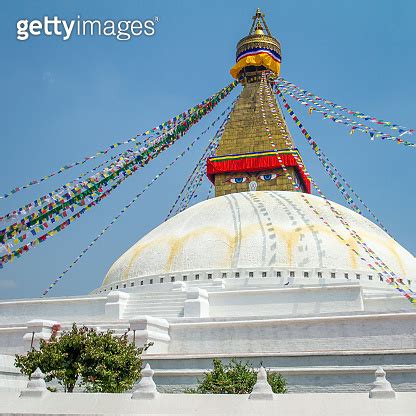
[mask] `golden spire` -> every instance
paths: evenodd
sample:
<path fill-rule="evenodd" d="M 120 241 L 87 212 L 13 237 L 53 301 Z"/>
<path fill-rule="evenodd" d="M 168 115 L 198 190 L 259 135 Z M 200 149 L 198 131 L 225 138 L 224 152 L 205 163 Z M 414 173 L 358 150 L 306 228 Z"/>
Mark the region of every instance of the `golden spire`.
<path fill-rule="evenodd" d="M 219 196 L 238 192 L 272 190 L 294 191 L 300 189 L 308 193 L 308 181 L 298 163 L 300 156 L 293 142 L 279 106 L 271 91 L 271 72 L 278 74 L 280 66 L 280 44 L 271 34 L 261 11 L 257 8 L 248 36 L 241 39 L 237 46 L 237 62 L 230 73 L 241 80 L 243 88 L 231 114 L 214 157 L 207 159 L 207 174 L 215 186 L 215 195 Z M 266 71 L 266 78 L 261 77 Z"/>

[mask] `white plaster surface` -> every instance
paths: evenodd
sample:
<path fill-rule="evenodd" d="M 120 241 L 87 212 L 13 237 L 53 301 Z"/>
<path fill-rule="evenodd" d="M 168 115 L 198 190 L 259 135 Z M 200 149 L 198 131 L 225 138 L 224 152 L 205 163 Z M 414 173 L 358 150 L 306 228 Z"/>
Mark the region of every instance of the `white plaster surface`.
<path fill-rule="evenodd" d="M 27 383 L 27 378 L 21 375 L 20 371 L 14 366 L 15 356 L 11 355 L 0 354 L 0 392 L 5 391 L 17 391 L 22 389 L 26 387 Z"/>
<path fill-rule="evenodd" d="M 75 415 L 97 414 L 112 415 L 134 414 L 141 415 L 234 415 L 238 416 L 247 415 L 324 416 L 349 416 L 354 415 L 377 416 L 414 416 L 416 404 L 416 393 L 397 393 L 396 399 L 368 399 L 368 393 L 338 393 L 292 394 L 276 395 L 274 400 L 249 400 L 247 395 L 206 395 L 180 394 L 162 394 L 152 400 L 135 400 L 131 398 L 131 394 L 59 393 L 54 393 L 42 398 L 19 398 L 19 392 L 14 393 L 0 393 L 0 415 L 18 415 L 29 414 L 62 415 L 68 414 Z"/>
<path fill-rule="evenodd" d="M 59 320 L 63 330 L 69 329 L 74 321 L 103 330 L 112 329 L 117 334 L 123 334 L 130 328 L 129 336 L 131 340 L 135 331 L 137 346 L 149 341 L 155 343 L 145 354 L 156 372 L 156 377 L 168 386 L 192 384 L 212 365 L 213 354 L 229 357 L 238 356 L 244 359 L 256 356 L 256 366 L 266 357 L 299 353 L 299 358 L 292 358 L 289 365 L 277 358 L 268 362 L 268 368 L 273 368 L 290 377 L 294 391 L 359 390 L 367 385 L 369 374 L 373 374 L 375 367 L 381 365 L 393 373 L 393 380 L 399 391 L 416 389 L 416 363 L 411 352 L 416 349 L 416 312 L 410 309 L 412 305 L 402 298 L 398 304 L 390 288 L 369 288 L 353 281 L 339 282 L 335 279 L 323 279 L 319 284 L 307 279 L 295 280 L 288 286 L 278 279 L 268 278 L 236 278 L 222 280 L 219 286 L 216 281 L 203 282 L 204 289 L 194 290 L 200 282 L 185 282 L 178 291 L 171 285 L 160 285 L 166 291 L 155 291 L 153 286 L 136 287 L 128 296 L 116 296 L 125 301 L 122 319 L 119 312 L 109 316 L 106 302 L 114 303 L 114 292 L 107 296 L 90 296 L 68 299 L 63 311 L 73 306 L 73 316 L 60 315 L 53 299 L 9 302 L 10 308 L 3 308 L 3 319 L 9 321 L 0 325 L 0 353 L 13 355 L 26 352 L 33 322 L 15 323 L 26 316 L 26 303 L 31 304 L 33 318 L 55 320 L 56 314 L 67 319 Z M 209 304 L 209 317 L 199 312 L 183 317 L 183 311 L 187 301 L 200 299 Z M 13 378 L 17 387 L 21 381 L 10 369 L 10 362 L 8 370 L 0 373 L 0 389 L 13 387 Z M 344 362 L 340 355 L 345 352 L 358 357 L 361 351 L 368 351 L 370 359 Z M 330 355 L 331 360 L 324 362 L 315 354 Z M 405 360 L 394 360 L 388 357 L 407 354 Z M 94 312 L 89 317 L 87 304 Z M 59 298 L 57 304 L 64 304 L 64 298 Z M 392 312 L 379 312 L 391 308 Z M 209 359 L 201 362 L 204 357 Z"/>
<path fill-rule="evenodd" d="M 130 320 L 130 330 L 133 331 L 135 338 L 135 344 L 141 347 L 149 343 L 154 343 L 150 348 L 155 353 L 166 353 L 168 350 L 170 341 L 169 330 L 169 324 L 167 320 L 148 316 L 142 316 L 134 319 Z"/>
<path fill-rule="evenodd" d="M 233 353 L 268 352 L 287 352 L 338 350 L 393 349 L 409 349 L 416 348 L 416 312 L 396 314 L 360 314 L 306 317 L 269 318 L 263 317 L 247 319 L 242 318 L 201 320 L 184 323 L 177 322 L 170 325 L 171 342 L 169 348 L 169 353 L 208 353 L 212 352 L 227 353 L 232 345 Z"/>
<path fill-rule="evenodd" d="M 210 316 L 233 316 L 237 317 L 267 315 L 295 315 L 357 311 L 364 310 L 360 284 L 356 284 L 333 285 L 323 286 L 314 285 L 274 288 L 251 288 L 229 291 L 225 290 L 211 293 L 209 298 Z"/>
<path fill-rule="evenodd" d="M 88 316 L 90 320 L 104 313 L 104 308 L 107 298 L 104 296 L 83 296 L 69 297 L 30 299 L 0 300 L 0 325 L 14 323 L 24 323 L 33 319 L 51 319 L 59 321 L 64 320 L 70 320 L 77 316 Z"/>
<path fill-rule="evenodd" d="M 261 191 L 226 195 L 199 203 L 163 223 L 141 239 L 114 263 L 104 280 L 103 286 L 137 277 L 207 269 L 225 270 L 243 268 L 301 267 L 325 271 L 334 269 L 357 270 L 374 275 L 373 271 L 327 228 L 297 192 L 273 191 Z M 351 226 L 397 275 L 405 279 L 412 279 L 416 272 L 416 261 L 414 257 L 377 226 L 362 216 L 338 204 L 330 202 Z M 322 198 L 311 195 L 303 194 L 329 224 L 365 258 L 369 257 L 347 231 Z"/>

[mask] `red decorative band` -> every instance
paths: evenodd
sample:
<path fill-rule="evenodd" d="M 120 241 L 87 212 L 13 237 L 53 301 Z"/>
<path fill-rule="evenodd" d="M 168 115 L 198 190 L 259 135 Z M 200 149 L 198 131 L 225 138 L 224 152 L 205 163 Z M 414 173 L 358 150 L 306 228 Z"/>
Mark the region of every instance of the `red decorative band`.
<path fill-rule="evenodd" d="M 210 181 L 215 185 L 215 175 L 221 173 L 244 172 L 252 172 L 276 169 L 277 168 L 282 168 L 282 165 L 275 154 L 266 153 L 268 155 L 263 156 L 246 157 L 246 155 L 241 155 L 241 158 L 236 157 L 231 159 L 223 158 L 211 158 L 207 159 L 207 175 Z M 310 181 L 304 173 L 293 154 L 289 153 L 279 153 L 279 156 L 285 167 L 293 167 L 295 168 L 299 178 L 307 192 L 310 193 L 311 191 Z"/>

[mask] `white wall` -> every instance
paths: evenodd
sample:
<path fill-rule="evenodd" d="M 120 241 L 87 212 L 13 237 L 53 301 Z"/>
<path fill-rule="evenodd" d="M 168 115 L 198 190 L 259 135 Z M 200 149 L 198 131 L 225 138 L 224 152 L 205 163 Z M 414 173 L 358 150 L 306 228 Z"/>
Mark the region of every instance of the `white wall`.
<path fill-rule="evenodd" d="M 249 400 L 247 395 L 223 395 L 161 394 L 158 398 L 151 400 L 137 400 L 131 399 L 131 394 L 57 393 L 50 393 L 47 397 L 39 398 L 19 398 L 19 393 L 0 393 L 0 414 L 49 414 L 60 415 L 69 414 L 73 415 L 100 414 L 186 415 L 199 415 L 203 416 L 224 415 L 232 416 L 271 415 L 300 416 L 350 416 L 355 415 L 382 416 L 414 416 L 416 397 L 416 393 L 397 393 L 396 399 L 368 399 L 368 393 L 340 393 L 292 394 L 278 395 L 272 400 Z"/>
<path fill-rule="evenodd" d="M 294 318 L 270 319 L 222 319 L 202 320 L 185 323 L 171 323 L 170 328 L 171 342 L 169 346 L 169 353 L 201 353 L 208 352 L 227 353 L 231 348 L 234 353 L 265 352 L 285 352 L 339 350 L 358 350 L 397 349 L 416 348 L 416 313 L 399 313 L 395 314 L 384 314 Z"/>
<path fill-rule="evenodd" d="M 298 287 L 292 287 L 273 289 L 267 289 L 228 291 L 222 291 L 210 293 L 209 297 L 210 311 L 210 317 L 223 316 L 242 317 L 246 316 L 275 315 L 297 315 L 327 313 L 363 311 L 362 287 L 358 285 L 338 285 L 322 287 L 318 286 Z"/>
<path fill-rule="evenodd" d="M 103 316 L 105 312 L 104 306 L 106 302 L 107 297 L 91 296 L 84 296 L 82 297 L 71 297 L 43 299 L 26 299 L 0 301 L 0 324 L 17 323 L 24 323 L 35 318 L 38 319 L 45 319 L 61 321 L 75 321 L 80 318 L 90 318 Z"/>
<path fill-rule="evenodd" d="M 27 378 L 20 373 L 18 369 L 14 365 L 15 357 L 11 355 L 4 355 L 0 354 L 0 392 L 9 391 L 17 391 L 22 389 L 26 387 L 27 383 Z"/>

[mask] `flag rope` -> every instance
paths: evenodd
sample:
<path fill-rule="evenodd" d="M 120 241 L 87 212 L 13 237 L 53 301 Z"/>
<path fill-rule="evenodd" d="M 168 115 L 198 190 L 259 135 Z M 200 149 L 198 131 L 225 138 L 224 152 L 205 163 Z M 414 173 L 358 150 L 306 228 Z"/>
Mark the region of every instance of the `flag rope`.
<path fill-rule="evenodd" d="M 219 117 L 213 122 L 197 137 L 171 162 L 161 171 L 137 194 L 133 198 L 128 204 L 124 206 L 121 210 L 108 224 L 88 245 L 76 258 L 56 279 L 52 281 L 48 288 L 44 290 L 42 297 L 46 296 L 52 289 L 75 265 L 86 253 L 108 230 L 140 197 L 144 193 L 171 167 L 193 147 L 195 143 L 199 141 L 204 134 L 209 131 L 211 127 L 213 127 L 220 117 Z"/>
<path fill-rule="evenodd" d="M 348 222 L 326 197 L 314 180 L 310 178 L 312 184 L 319 194 L 324 200 L 336 217 L 347 230 L 356 242 L 374 262 L 375 266 L 365 258 L 342 237 L 322 216 L 305 196 L 302 192 L 301 196 L 306 204 L 332 232 L 364 262 L 372 269 L 385 277 L 384 281 L 395 288 L 400 293 L 412 303 L 416 303 L 416 298 L 412 296 L 415 292 L 406 284 L 404 283 L 402 278 L 398 277 L 370 247 L 365 242 L 351 226 Z M 289 113 L 304 135 L 311 137 L 294 113 L 293 115 Z M 404 287 L 403 290 L 400 285 Z M 286 110 L 289 109 L 285 106 Z"/>
<path fill-rule="evenodd" d="M 222 112 L 221 117 L 228 111 L 228 114 L 222 123 L 214 137 L 209 143 L 203 153 L 192 172 L 188 177 L 185 183 L 169 211 L 164 221 L 166 221 L 173 216 L 180 212 L 178 209 L 174 212 L 175 209 L 182 199 L 184 199 L 184 195 L 192 185 L 195 181 L 198 170 L 200 170 L 202 165 L 213 151 L 212 148 L 214 146 L 214 142 L 218 143 L 219 139 L 221 136 L 226 124 L 230 117 L 231 112 L 234 107 L 237 98 Z M 203 167 L 205 168 L 205 164 Z"/>
<path fill-rule="evenodd" d="M 201 108 L 208 104 L 217 97 L 225 92 L 229 93 L 238 83 L 236 80 L 199 104 L 190 108 L 185 112 L 180 114 L 149 130 L 137 134 L 131 138 L 123 141 L 116 142 L 104 149 L 99 151 L 92 155 L 85 157 L 81 160 L 63 166 L 57 170 L 50 173 L 39 179 L 34 179 L 24 185 L 16 187 L 0 196 L 0 199 L 7 198 L 22 190 L 41 183 L 76 166 L 82 165 L 89 161 L 106 154 L 110 151 L 119 146 L 134 142 L 137 142 L 140 137 L 144 137 L 156 131 L 162 131 L 168 127 L 170 129 L 180 124 L 180 122 L 186 119 Z"/>
<path fill-rule="evenodd" d="M 375 214 L 355 191 L 351 185 L 346 180 L 341 173 L 329 159 L 315 141 L 308 133 L 292 109 L 287 102 L 281 91 L 278 88 L 276 91 L 278 96 L 282 101 L 284 107 L 287 111 L 292 119 L 299 128 L 317 157 L 328 174 L 333 181 L 343 197 L 352 208 L 353 210 L 362 215 L 362 211 L 360 209 L 355 203 L 352 197 L 348 194 L 341 181 L 349 188 L 351 192 L 366 209 L 384 231 L 390 235 L 386 228 Z M 337 175 L 333 174 L 335 170 Z"/>
<path fill-rule="evenodd" d="M 23 254 L 29 251 L 29 248 L 31 248 L 62 230 L 73 221 L 92 207 L 96 205 L 96 200 L 94 200 L 92 202 L 58 226 L 27 244 L 0 257 L 0 269 L 7 263 L 12 261 L 16 258 L 18 258 Z M 205 115 L 214 109 L 218 103 L 222 101 L 231 91 L 231 88 L 229 91 L 225 91 L 222 95 L 217 97 L 211 102 L 210 106 L 198 112 L 193 115 L 193 123 L 189 122 L 178 131 L 176 135 L 171 137 L 171 141 L 162 145 L 158 150 L 159 152 L 156 156 L 174 143 L 188 131 L 190 127 L 201 119 Z M 126 175 L 123 180 L 137 170 L 137 166 L 135 166 L 125 171 Z M 118 181 L 115 185 L 111 187 L 109 191 L 106 191 L 102 194 L 104 198 L 116 187 L 123 181 Z M 41 230 L 32 229 L 30 234 L 35 235 Z M 21 237 L 22 241 L 21 242 L 27 238 L 27 233 Z M 152 159 L 148 156 L 144 164 L 146 164 Z M 101 195 L 97 200 L 102 201 Z M 4 238 L 4 233 L 3 233 L 0 237 Z M 209 127 L 204 132 L 208 131 Z M 138 161 L 141 162 L 142 158 Z"/>
<path fill-rule="evenodd" d="M 309 107 L 309 114 L 316 113 L 322 113 L 325 120 L 331 120 L 337 124 L 342 124 L 350 127 L 350 134 L 354 134 L 356 130 L 369 134 L 372 141 L 376 138 L 378 139 L 392 141 L 410 147 L 416 147 L 416 143 L 415 143 L 401 139 L 401 136 L 398 137 L 387 134 L 361 123 L 354 121 L 342 114 L 328 108 L 301 94 L 294 93 L 285 86 L 281 87 L 278 83 L 275 88 L 279 89 L 290 96 L 304 106 Z"/>
<path fill-rule="evenodd" d="M 336 109 L 338 109 L 356 117 L 375 124 L 382 125 L 391 129 L 399 131 L 399 133 L 404 134 L 413 134 L 415 131 L 415 129 L 411 129 L 392 122 L 383 120 L 357 111 L 352 110 L 348 108 L 337 104 L 327 99 L 320 97 L 309 91 L 301 88 L 293 83 L 290 82 L 281 77 L 276 81 L 281 84 L 282 84 L 288 88 L 294 89 L 309 97 L 313 97 L 316 101 L 320 101 Z"/>

